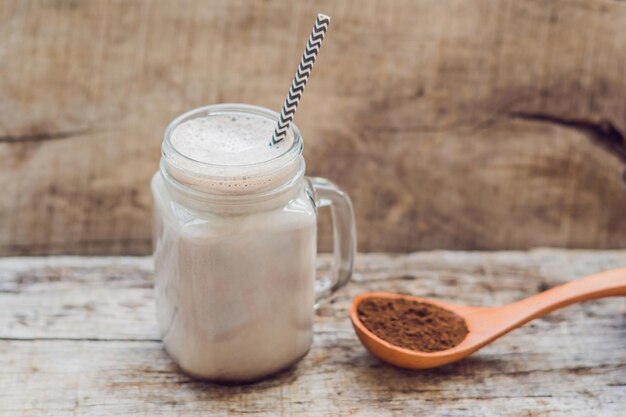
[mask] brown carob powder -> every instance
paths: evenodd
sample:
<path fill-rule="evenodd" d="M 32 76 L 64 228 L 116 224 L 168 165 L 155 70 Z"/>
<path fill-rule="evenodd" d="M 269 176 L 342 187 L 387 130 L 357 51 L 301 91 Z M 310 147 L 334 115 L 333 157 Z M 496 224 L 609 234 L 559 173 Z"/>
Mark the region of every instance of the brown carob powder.
<path fill-rule="evenodd" d="M 380 338 L 396 346 L 417 351 L 432 352 L 444 350 L 454 347 L 463 341 L 468 332 L 464 319 L 450 311 L 436 306 L 432 304 L 406 300 L 400 298 L 396 299 L 371 297 L 361 301 L 357 307 L 359 320 L 364 324 L 366 328 Z"/>

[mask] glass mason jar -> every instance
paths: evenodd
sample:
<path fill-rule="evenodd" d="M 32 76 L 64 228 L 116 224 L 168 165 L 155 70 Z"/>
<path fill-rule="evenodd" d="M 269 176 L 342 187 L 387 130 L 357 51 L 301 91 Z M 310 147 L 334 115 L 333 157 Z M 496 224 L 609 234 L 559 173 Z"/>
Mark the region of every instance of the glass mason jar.
<path fill-rule="evenodd" d="M 182 370 L 196 377 L 219 381 L 250 381 L 270 375 L 290 366 L 306 355 L 311 346 L 314 306 L 317 301 L 347 283 L 351 275 L 356 242 L 353 210 L 349 197 L 328 179 L 304 177 L 303 141 L 299 130 L 292 123 L 293 144 L 276 158 L 256 164 L 218 166 L 197 161 L 178 152 L 171 139 L 173 129 L 191 119 L 216 115 L 252 115 L 276 121 L 279 114 L 265 108 L 236 104 L 222 104 L 195 109 L 176 118 L 165 130 L 159 171 L 152 178 L 154 255 L 156 279 L 155 290 L 158 323 L 165 348 Z M 316 279 L 317 209 L 330 206 L 333 222 L 334 246 L 334 263 L 330 275 Z"/>

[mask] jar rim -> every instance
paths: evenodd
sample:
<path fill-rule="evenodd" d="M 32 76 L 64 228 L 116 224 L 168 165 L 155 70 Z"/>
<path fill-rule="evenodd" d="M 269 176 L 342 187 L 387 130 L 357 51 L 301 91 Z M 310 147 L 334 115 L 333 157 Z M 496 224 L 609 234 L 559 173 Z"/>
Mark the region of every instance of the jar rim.
<path fill-rule="evenodd" d="M 293 137 L 293 141 L 290 147 L 280 154 L 268 160 L 250 164 L 215 164 L 197 160 L 179 151 L 173 144 L 171 139 L 173 131 L 183 122 L 194 118 L 199 117 L 221 114 L 238 113 L 251 114 L 256 116 L 260 116 L 278 123 L 279 117 L 279 113 L 261 106 L 239 103 L 225 103 L 208 105 L 192 109 L 178 116 L 169 123 L 164 132 L 162 147 L 162 155 L 167 158 L 171 154 L 185 161 L 191 166 L 198 166 L 200 172 L 202 167 L 210 167 L 232 169 L 247 167 L 260 167 L 275 164 L 277 160 L 285 158 L 285 165 L 291 162 L 303 153 L 303 143 L 300 131 L 295 123 L 291 123 L 289 130 Z"/>
<path fill-rule="evenodd" d="M 193 109 L 178 116 L 168 125 L 164 133 L 160 171 L 165 181 L 180 192 L 194 199 L 204 200 L 210 197 L 234 202 L 243 201 L 249 198 L 266 198 L 280 193 L 297 181 L 304 174 L 303 145 L 301 135 L 296 125 L 291 123 L 290 132 L 293 136 L 293 143 L 278 155 L 266 161 L 248 164 L 214 164 L 194 159 L 179 151 L 173 144 L 171 138 L 175 128 L 186 121 L 201 117 L 209 117 L 213 115 L 223 115 L 246 114 L 264 118 L 277 122 L 279 118 L 279 114 L 269 109 L 254 105 L 231 103 L 209 105 Z M 265 185 L 261 187 L 240 188 L 242 181 L 265 181 Z M 236 192 L 233 184 L 238 184 Z M 275 180 L 268 181 L 268 177 Z"/>

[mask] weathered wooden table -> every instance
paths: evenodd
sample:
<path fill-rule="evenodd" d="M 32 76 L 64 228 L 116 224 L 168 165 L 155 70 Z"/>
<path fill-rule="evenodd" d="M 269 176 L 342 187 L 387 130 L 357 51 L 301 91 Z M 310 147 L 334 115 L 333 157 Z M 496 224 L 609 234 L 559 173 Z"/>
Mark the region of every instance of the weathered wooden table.
<path fill-rule="evenodd" d="M 153 310 L 151 258 L 7 258 L 0 261 L 0 416 L 54 416 L 77 415 L 101 416 L 298 415 L 409 415 L 618 416 L 626 414 L 626 325 L 624 299 L 605 299 L 570 307 L 519 329 L 463 362 L 436 370 L 413 372 L 392 368 L 371 357 L 357 341 L 347 317 L 351 297 L 368 290 L 396 291 L 478 305 L 490 306 L 507 303 L 569 280 L 598 271 L 626 265 L 626 251 L 584 251 L 540 250 L 527 252 L 472 253 L 452 252 L 419 253 L 403 256 L 359 255 L 354 281 L 319 308 L 315 324 L 315 342 L 309 355 L 291 370 L 265 382 L 244 386 L 222 386 L 194 381 L 179 371 L 161 347 Z M 327 267 L 328 258 L 320 258 L 321 267 Z"/>

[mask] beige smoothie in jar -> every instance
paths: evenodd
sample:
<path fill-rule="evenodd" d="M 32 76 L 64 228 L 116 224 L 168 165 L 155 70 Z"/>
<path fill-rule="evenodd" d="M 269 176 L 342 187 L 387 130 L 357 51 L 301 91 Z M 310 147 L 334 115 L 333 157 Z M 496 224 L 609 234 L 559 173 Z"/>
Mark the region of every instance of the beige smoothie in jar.
<path fill-rule="evenodd" d="M 304 164 L 301 154 L 302 145 L 297 131 L 291 131 L 282 143 L 268 146 L 276 120 L 249 110 L 203 111 L 174 121 L 166 133 L 160 171 L 153 178 L 156 285 L 156 296 L 158 319 L 165 348 L 185 371 L 198 377 L 226 381 L 242 381 L 253 380 L 276 372 L 289 366 L 305 355 L 311 345 L 316 251 L 316 212 L 303 182 Z"/>

